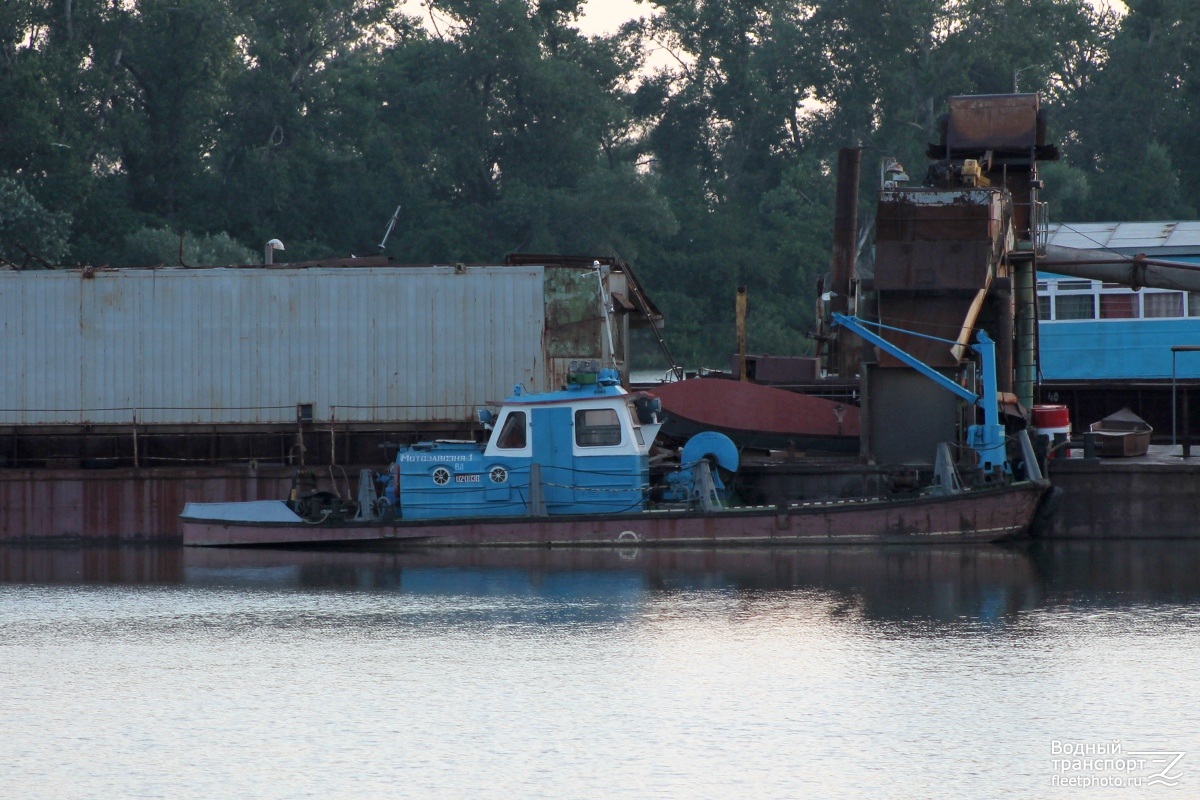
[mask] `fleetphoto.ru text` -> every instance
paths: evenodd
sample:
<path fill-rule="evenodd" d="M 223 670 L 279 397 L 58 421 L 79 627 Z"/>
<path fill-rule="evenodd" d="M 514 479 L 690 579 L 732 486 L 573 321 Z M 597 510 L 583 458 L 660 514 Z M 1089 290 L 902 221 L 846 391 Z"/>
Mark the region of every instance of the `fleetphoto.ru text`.
<path fill-rule="evenodd" d="M 1053 740 L 1051 746 L 1052 785 L 1058 787 L 1075 787 L 1083 789 L 1162 786 L 1171 787 L 1179 786 L 1184 778 L 1183 762 L 1187 754 L 1183 751 L 1132 749 L 1120 740 L 1093 742 L 1077 742 Z"/>

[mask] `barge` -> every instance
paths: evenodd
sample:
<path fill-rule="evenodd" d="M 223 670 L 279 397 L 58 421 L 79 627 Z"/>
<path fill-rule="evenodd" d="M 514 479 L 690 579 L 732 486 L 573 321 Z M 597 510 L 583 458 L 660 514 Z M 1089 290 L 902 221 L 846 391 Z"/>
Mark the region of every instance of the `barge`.
<path fill-rule="evenodd" d="M 826 501 L 795 500 L 766 507 L 730 507 L 726 482 L 740 463 L 736 445 L 722 433 L 702 432 L 687 440 L 674 467 L 651 475 L 650 454 L 660 424 L 660 404 L 654 396 L 623 390 L 616 372 L 591 361 L 574 364 L 567 387 L 557 392 L 528 394 L 518 385 L 495 414 L 481 410 L 479 418 L 491 428 L 487 442 L 433 441 L 402 449 L 386 473 L 361 472 L 356 503 L 328 493 L 293 491 L 287 501 L 186 505 L 181 516 L 185 546 L 340 545 L 387 540 L 410 544 L 454 546 L 599 546 L 776 544 L 977 543 L 1001 541 L 1025 534 L 1048 509 L 1042 502 L 1048 491 L 1025 431 L 1016 433 L 1016 458 L 1011 458 L 996 399 L 995 347 L 984 331 L 973 348 L 980 357 L 979 394 L 960 387 L 868 330 L 862 321 L 836 314 L 834 323 L 895 355 L 934 382 L 982 410 L 982 422 L 968 429 L 969 460 L 954 459 L 949 445 L 940 445 L 932 483 L 895 496 Z"/>

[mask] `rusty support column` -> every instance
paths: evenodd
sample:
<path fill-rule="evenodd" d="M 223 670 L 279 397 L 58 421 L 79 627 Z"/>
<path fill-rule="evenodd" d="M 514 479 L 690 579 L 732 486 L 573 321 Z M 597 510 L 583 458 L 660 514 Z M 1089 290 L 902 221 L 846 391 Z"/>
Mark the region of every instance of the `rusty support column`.
<path fill-rule="evenodd" d="M 860 174 L 861 152 L 860 148 L 840 148 L 838 158 L 837 185 L 835 208 L 834 237 L 831 268 L 832 278 L 829 288 L 833 293 L 830 305 L 831 311 L 846 314 L 850 311 L 849 301 L 856 256 L 858 190 Z M 842 378 L 851 377 L 857 373 L 859 365 L 859 348 L 854 346 L 853 338 L 839 328 L 832 344 L 835 358 L 830 361 Z"/>
<path fill-rule="evenodd" d="M 746 358 L 747 354 L 746 335 L 747 295 L 747 287 L 742 285 L 737 287 L 736 300 L 736 331 L 739 378 L 743 383 L 748 381 Z"/>

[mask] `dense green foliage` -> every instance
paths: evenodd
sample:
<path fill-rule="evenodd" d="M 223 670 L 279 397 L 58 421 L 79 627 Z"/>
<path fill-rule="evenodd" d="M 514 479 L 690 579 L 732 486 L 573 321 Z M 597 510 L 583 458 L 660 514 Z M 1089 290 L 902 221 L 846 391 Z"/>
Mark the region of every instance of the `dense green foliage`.
<path fill-rule="evenodd" d="M 668 317 L 671 342 L 683 362 L 722 360 L 731 347 L 734 287 L 745 283 L 751 290 L 751 347 L 759 352 L 798 353 L 808 349 L 815 279 L 829 268 L 835 150 L 844 145 L 863 145 L 865 189 L 881 156 L 897 155 L 918 178 L 949 95 L 1039 89 L 1052 107 L 1052 134 L 1066 157 L 1046 170 L 1053 217 L 1077 220 L 1191 218 L 1200 206 L 1200 150 L 1194 146 L 1200 100 L 1200 0 L 1132 0 L 1121 18 L 1082 0 L 818 0 L 648 0 L 644 17 L 611 36 L 587 37 L 577 29 L 582 0 L 430 0 L 419 7 L 381 0 L 7 0 L 0 7 L 0 258 L 16 263 L 236 263 L 255 261 L 268 238 L 285 240 L 287 261 L 374 251 L 397 205 L 401 213 L 386 248 L 400 262 L 492 261 L 511 251 L 616 255 L 631 261 Z M 647 68 L 650 52 L 669 55 L 669 67 Z"/>

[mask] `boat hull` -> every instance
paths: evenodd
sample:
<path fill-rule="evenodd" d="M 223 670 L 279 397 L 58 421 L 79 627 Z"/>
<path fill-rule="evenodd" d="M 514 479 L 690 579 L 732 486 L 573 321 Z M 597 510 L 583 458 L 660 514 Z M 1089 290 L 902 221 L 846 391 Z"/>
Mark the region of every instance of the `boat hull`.
<path fill-rule="evenodd" d="M 741 448 L 788 450 L 856 454 L 859 450 L 860 421 L 858 408 L 831 400 L 747 382 L 717 378 L 696 378 L 652 388 L 649 392 L 658 397 L 667 416 L 662 432 L 671 438 L 686 439 L 702 431 L 716 431 L 728 436 Z"/>
<path fill-rule="evenodd" d="M 1123 431 L 1111 430 L 1099 427 L 1098 423 L 1091 425 L 1091 432 L 1097 434 L 1097 454 L 1104 458 L 1128 458 L 1144 456 L 1148 452 L 1152 431 Z"/>
<path fill-rule="evenodd" d="M 271 546 L 349 544 L 384 541 L 441 546 L 618 546 L 777 544 L 980 543 L 1016 538 L 1027 532 L 1050 483 L 1039 481 L 945 496 L 904 499 L 855 500 L 727 510 L 714 513 L 671 511 L 575 516 L 497 518 L 333 524 L 260 523 L 182 517 L 183 543 L 190 546 Z"/>

